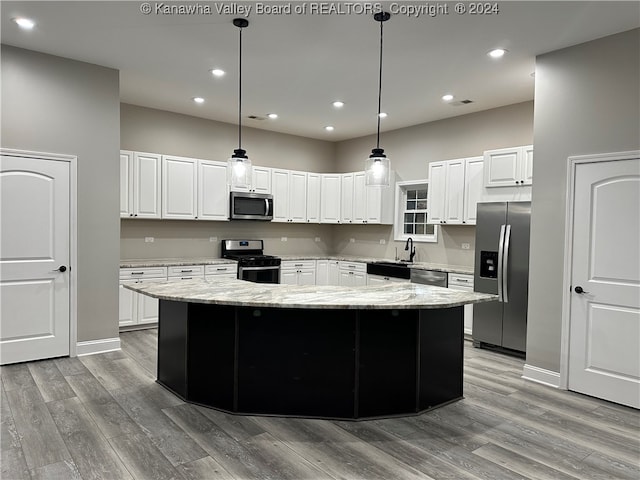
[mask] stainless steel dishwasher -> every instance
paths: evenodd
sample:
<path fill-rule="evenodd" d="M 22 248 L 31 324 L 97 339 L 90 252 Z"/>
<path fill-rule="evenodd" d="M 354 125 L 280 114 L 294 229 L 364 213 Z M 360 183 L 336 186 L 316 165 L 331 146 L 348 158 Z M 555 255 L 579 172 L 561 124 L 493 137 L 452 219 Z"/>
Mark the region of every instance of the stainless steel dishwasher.
<path fill-rule="evenodd" d="M 443 287 L 448 287 L 448 275 L 446 272 L 442 272 L 433 270 L 424 270 L 411 268 L 411 274 L 410 279 L 411 283 L 425 284 Z"/>

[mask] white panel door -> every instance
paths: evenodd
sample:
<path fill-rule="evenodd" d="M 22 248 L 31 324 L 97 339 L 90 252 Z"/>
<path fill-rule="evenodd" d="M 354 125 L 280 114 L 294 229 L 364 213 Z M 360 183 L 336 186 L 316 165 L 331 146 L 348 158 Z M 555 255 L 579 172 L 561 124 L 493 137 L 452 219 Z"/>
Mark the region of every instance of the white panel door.
<path fill-rule="evenodd" d="M 487 151 L 484 154 L 484 187 L 493 187 L 514 186 L 519 184 L 520 178 L 521 147 L 510 148 Z"/>
<path fill-rule="evenodd" d="M 428 223 L 433 224 L 439 224 L 446 221 L 446 162 L 430 162 L 428 170 L 429 179 L 428 200 Z"/>
<path fill-rule="evenodd" d="M 291 171 L 289 175 L 289 217 L 292 222 L 301 223 L 306 223 L 307 219 L 307 176 L 306 172 Z"/>
<path fill-rule="evenodd" d="M 354 193 L 354 177 L 353 173 L 348 173 L 346 174 L 342 174 L 341 181 L 341 201 L 340 199 L 341 211 L 340 218 L 342 223 L 353 223 Z"/>
<path fill-rule="evenodd" d="M 197 206 L 197 160 L 189 158 L 167 156 L 163 156 L 162 161 L 162 217 L 168 219 L 195 219 Z"/>
<path fill-rule="evenodd" d="M 198 160 L 198 175 L 197 202 L 198 206 L 197 213 L 198 220 L 209 220 L 226 221 L 229 217 L 229 193 L 226 178 L 226 163 L 206 160 Z"/>
<path fill-rule="evenodd" d="M 288 170 L 273 169 L 271 182 L 273 195 L 273 222 L 289 222 L 290 220 L 289 210 L 290 206 L 289 197 L 289 181 L 290 175 Z"/>
<path fill-rule="evenodd" d="M 367 196 L 367 190 L 380 190 L 380 188 L 366 188 L 365 181 L 365 172 L 355 172 L 353 175 L 353 190 L 352 219 L 354 223 L 366 223 L 367 217 L 367 207 L 368 203 Z"/>
<path fill-rule="evenodd" d="M 321 175 L 316 173 L 307 173 L 307 223 L 320 223 L 320 189 Z"/>
<path fill-rule="evenodd" d="M 0 162 L 0 295 L 2 299 L 0 309 L 0 364 L 6 364 L 69 355 L 70 301 L 70 242 L 70 166 L 68 162 L 30 158 L 21 158 L 2 155 Z"/>
<path fill-rule="evenodd" d="M 323 174 L 321 180 L 321 223 L 340 223 L 341 203 L 341 174 Z"/>
<path fill-rule="evenodd" d="M 133 200 L 134 210 L 134 217 L 141 218 L 161 218 L 161 155 L 157 154 L 134 152 L 133 188 L 134 196 Z"/>
<path fill-rule="evenodd" d="M 446 162 L 446 192 L 445 196 L 446 200 L 446 224 L 460 224 L 463 222 L 464 208 L 464 192 L 465 170 L 465 162 L 463 158 L 458 160 L 451 160 Z"/>
<path fill-rule="evenodd" d="M 569 389 L 640 409 L 640 248 L 640 159 L 576 164 L 575 174 L 573 244 L 569 357 Z"/>
<path fill-rule="evenodd" d="M 463 223 L 472 225 L 476 225 L 477 205 L 482 199 L 483 191 L 483 166 L 484 164 L 483 157 L 475 157 L 465 159 L 464 203 L 464 214 Z"/>

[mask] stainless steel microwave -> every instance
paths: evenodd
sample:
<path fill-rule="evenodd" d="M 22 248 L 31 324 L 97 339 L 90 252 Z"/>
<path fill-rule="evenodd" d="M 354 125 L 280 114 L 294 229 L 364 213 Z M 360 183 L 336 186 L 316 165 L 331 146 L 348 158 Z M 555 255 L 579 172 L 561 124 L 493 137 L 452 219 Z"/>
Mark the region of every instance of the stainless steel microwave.
<path fill-rule="evenodd" d="M 235 220 L 254 220 L 271 221 L 273 217 L 273 196 L 270 194 L 265 194 L 242 192 L 230 192 L 230 219 Z"/>

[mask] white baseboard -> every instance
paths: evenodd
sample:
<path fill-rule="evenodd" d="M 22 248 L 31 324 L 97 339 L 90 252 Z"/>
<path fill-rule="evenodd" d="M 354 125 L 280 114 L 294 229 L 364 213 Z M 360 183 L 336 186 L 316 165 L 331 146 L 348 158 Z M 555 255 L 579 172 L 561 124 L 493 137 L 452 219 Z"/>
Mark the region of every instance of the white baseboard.
<path fill-rule="evenodd" d="M 114 338 L 107 338 L 105 339 L 77 342 L 76 347 L 76 352 L 77 356 L 81 356 L 97 354 L 120 350 L 121 349 L 119 336 Z"/>
<path fill-rule="evenodd" d="M 531 381 L 549 386 L 556 388 L 560 388 L 560 373 L 544 369 L 531 365 L 525 364 L 523 369 L 523 373 L 522 378 Z"/>

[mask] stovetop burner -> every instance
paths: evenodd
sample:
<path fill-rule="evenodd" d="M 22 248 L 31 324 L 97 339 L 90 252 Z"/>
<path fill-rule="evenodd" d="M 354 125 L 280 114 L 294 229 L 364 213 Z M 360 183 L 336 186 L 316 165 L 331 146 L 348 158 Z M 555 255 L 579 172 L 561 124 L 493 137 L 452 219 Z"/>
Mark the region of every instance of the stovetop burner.
<path fill-rule="evenodd" d="M 263 240 L 223 240 L 221 257 L 236 260 L 240 266 L 279 266 L 281 263 L 281 258 L 263 254 Z"/>

